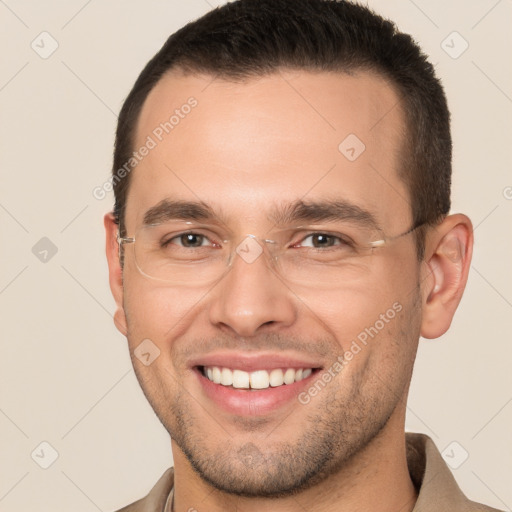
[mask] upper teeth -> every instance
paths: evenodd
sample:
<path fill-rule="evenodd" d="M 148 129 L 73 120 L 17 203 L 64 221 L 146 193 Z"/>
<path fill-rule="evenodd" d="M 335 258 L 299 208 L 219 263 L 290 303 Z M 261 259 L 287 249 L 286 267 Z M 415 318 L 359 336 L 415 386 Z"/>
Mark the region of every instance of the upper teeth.
<path fill-rule="evenodd" d="M 203 367 L 203 373 L 208 379 L 214 383 L 241 389 L 265 389 L 270 387 L 275 387 L 300 381 L 310 376 L 312 372 L 312 368 L 299 369 L 289 368 L 285 370 L 280 369 L 266 370 L 260 370 L 249 372 L 237 369 L 221 368 L 213 365 L 213 367 Z"/>

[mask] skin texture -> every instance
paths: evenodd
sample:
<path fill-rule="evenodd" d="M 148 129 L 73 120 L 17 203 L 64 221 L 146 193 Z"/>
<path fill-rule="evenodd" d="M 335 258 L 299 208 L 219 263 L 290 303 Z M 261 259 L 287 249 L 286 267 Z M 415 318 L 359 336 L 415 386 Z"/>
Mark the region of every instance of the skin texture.
<path fill-rule="evenodd" d="M 167 286 L 143 276 L 134 265 L 133 252 L 126 250 L 124 270 L 119 266 L 116 226 L 110 213 L 105 216 L 111 287 L 118 307 L 115 317 L 117 328 L 127 336 L 134 367 L 143 391 L 172 438 L 175 472 L 175 510 L 274 510 L 346 511 L 367 510 L 412 510 L 416 495 L 407 470 L 404 436 L 405 404 L 419 337 L 434 338 L 446 332 L 462 295 L 471 258 L 472 228 L 468 217 L 452 214 L 428 234 L 424 262 L 417 261 L 413 235 L 404 236 L 375 252 L 357 275 L 342 286 L 319 289 L 286 283 L 270 270 L 263 257 L 250 264 L 237 257 L 227 273 L 213 286 Z M 128 236 L 133 236 L 146 211 L 164 199 L 201 201 L 210 206 L 236 240 L 248 234 L 264 236 L 272 226 L 265 215 L 273 205 L 285 205 L 299 199 L 314 201 L 344 199 L 371 211 L 389 237 L 408 231 L 412 224 L 411 201 L 405 185 L 398 177 L 401 146 L 406 127 L 396 93 L 382 77 L 366 72 L 350 75 L 285 70 L 268 76 L 237 83 L 205 76 L 170 73 L 151 92 L 140 115 L 135 146 L 139 147 L 161 122 L 193 96 L 198 104 L 132 171 L 125 223 Z M 307 405 L 293 399 L 269 413 L 234 415 L 222 409 L 205 394 L 190 360 L 214 353 L 284 355 L 310 361 L 325 372 L 350 349 L 352 341 L 397 302 L 402 308 Z M 353 163 L 337 149 L 348 134 L 356 134 L 367 148 Z M 132 353 L 148 337 L 160 349 L 160 356 L 149 366 L 142 365 Z"/>

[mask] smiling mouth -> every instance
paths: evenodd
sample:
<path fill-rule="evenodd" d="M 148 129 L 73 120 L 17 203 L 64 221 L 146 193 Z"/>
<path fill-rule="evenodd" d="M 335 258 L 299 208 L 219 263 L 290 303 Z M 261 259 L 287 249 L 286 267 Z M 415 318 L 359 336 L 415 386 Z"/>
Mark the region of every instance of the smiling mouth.
<path fill-rule="evenodd" d="M 315 372 L 319 371 L 321 368 L 292 368 L 265 370 L 265 369 L 249 372 L 242 370 L 216 366 L 199 366 L 198 369 L 201 374 L 210 381 L 221 386 L 237 389 L 246 390 L 261 390 L 289 385 L 303 380 L 309 377 Z"/>

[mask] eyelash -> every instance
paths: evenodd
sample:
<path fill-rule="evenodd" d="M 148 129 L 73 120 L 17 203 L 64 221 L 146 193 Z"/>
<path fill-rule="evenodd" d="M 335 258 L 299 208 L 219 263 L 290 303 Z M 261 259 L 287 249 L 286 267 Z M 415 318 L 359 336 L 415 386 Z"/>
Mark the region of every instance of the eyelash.
<path fill-rule="evenodd" d="M 330 249 L 334 247 L 347 246 L 351 247 L 354 245 L 350 239 L 347 236 L 339 234 L 335 234 L 327 232 L 318 231 L 314 232 L 308 234 L 301 239 L 299 243 L 304 243 L 305 240 L 311 237 L 318 236 L 322 236 L 330 238 L 331 240 L 333 239 L 338 242 L 333 245 L 330 245 L 326 248 Z M 309 246 L 310 248 L 315 249 L 319 249 L 321 248 Z"/>
<path fill-rule="evenodd" d="M 161 242 L 161 247 L 164 248 L 173 243 L 173 240 L 178 240 L 182 237 L 189 235 L 192 235 L 198 237 L 203 237 L 203 239 L 209 240 L 209 238 L 205 235 L 204 234 L 191 231 L 187 231 L 187 232 L 180 233 L 169 238 L 168 239 Z M 174 243 L 173 245 L 178 245 L 176 246 L 182 247 L 186 249 L 187 247 L 184 246 L 179 244 Z M 214 245 L 218 245 L 218 243 L 216 242 L 210 242 Z M 204 246 L 201 245 L 199 248 Z"/>

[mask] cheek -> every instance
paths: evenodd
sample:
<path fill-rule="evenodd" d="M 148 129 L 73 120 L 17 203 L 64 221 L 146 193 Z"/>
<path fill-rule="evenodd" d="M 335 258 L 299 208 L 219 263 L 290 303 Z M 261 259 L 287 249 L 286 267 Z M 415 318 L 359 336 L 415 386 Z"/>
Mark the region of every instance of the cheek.
<path fill-rule="evenodd" d="M 384 339 L 392 335 L 397 311 L 400 307 L 394 299 L 386 294 L 379 294 L 375 289 L 372 293 L 338 293 L 337 297 L 323 297 L 318 299 L 314 305 L 310 300 L 311 310 L 315 311 L 317 319 L 321 322 L 322 326 L 330 331 L 337 342 L 339 355 L 343 355 L 347 352 L 358 353 L 380 339 Z"/>
<path fill-rule="evenodd" d="M 190 329 L 190 325 L 197 319 L 197 311 L 205 291 L 201 292 L 160 286 L 141 277 L 125 278 L 124 306 L 126 314 L 128 330 L 127 337 L 132 361 L 137 377 L 146 396 L 156 411 L 161 411 L 164 404 L 173 403 L 179 391 L 178 376 L 183 374 L 184 369 L 181 361 L 176 360 L 177 341 Z"/>
<path fill-rule="evenodd" d="M 315 323 L 322 329 L 327 330 L 337 342 L 339 355 L 351 352 L 348 357 L 360 354 L 356 359 L 363 362 L 370 352 L 384 352 L 387 346 L 395 343 L 396 339 L 404 337 L 404 313 L 411 312 L 412 305 L 418 285 L 418 265 L 409 258 L 402 261 L 392 259 L 386 263 L 383 259 L 379 268 L 375 267 L 371 275 L 358 282 L 342 286 L 335 290 L 323 291 L 313 294 L 297 294 Z"/>
<path fill-rule="evenodd" d="M 204 295 L 204 291 L 193 290 L 166 286 L 161 286 L 142 277 L 135 276 L 131 278 L 125 278 L 124 291 L 124 306 L 127 318 L 129 343 L 132 349 L 144 339 L 150 339 L 162 350 L 167 351 L 165 346 L 169 341 L 178 337 L 185 329 Z"/>

